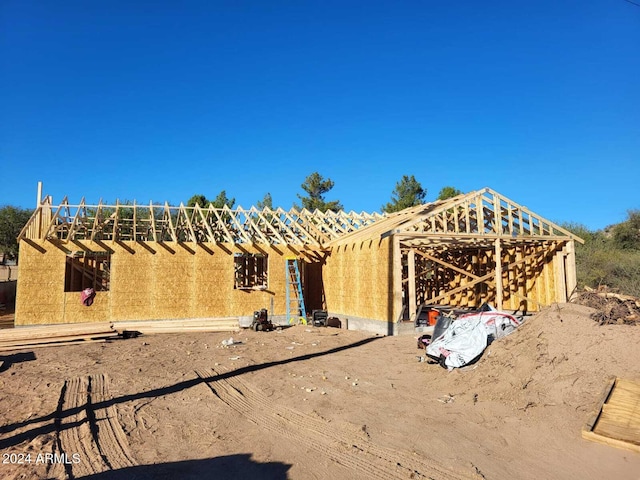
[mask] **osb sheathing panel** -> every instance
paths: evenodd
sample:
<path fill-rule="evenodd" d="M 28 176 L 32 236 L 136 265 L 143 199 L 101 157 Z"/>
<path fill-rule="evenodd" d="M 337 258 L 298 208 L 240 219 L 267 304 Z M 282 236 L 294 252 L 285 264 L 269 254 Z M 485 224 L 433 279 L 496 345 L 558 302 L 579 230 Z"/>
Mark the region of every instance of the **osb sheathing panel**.
<path fill-rule="evenodd" d="M 387 321 L 390 314 L 390 299 L 392 295 L 393 287 L 391 279 L 390 259 L 390 238 L 379 240 L 368 240 L 364 242 L 338 246 L 333 248 L 327 259 L 323 271 L 323 279 L 327 309 L 332 312 L 376 320 Z"/>
<path fill-rule="evenodd" d="M 46 248 L 40 247 L 45 253 L 41 253 L 23 240 L 20 245 L 18 268 L 18 281 L 16 296 L 16 312 L 15 325 L 21 325 L 35 323 L 56 323 L 63 315 L 64 304 L 63 299 L 65 264 L 64 254 L 51 245 L 47 245 Z"/>
<path fill-rule="evenodd" d="M 286 314 L 285 283 L 285 256 L 297 254 L 289 249 L 270 246 L 242 246 L 205 244 L 193 246 L 169 242 L 163 244 L 135 242 L 97 244 L 83 240 L 74 245 L 55 245 L 47 241 L 37 249 L 22 241 L 20 246 L 19 281 L 16 303 L 16 325 L 132 320 L 210 317 L 252 315 L 255 310 L 266 308 L 271 312 L 272 298 L 275 316 Z M 98 292 L 92 306 L 86 307 L 81 304 L 79 292 L 64 292 L 65 259 L 66 254 L 63 248 L 74 251 L 84 248 L 94 251 L 108 249 L 112 251 L 111 262 L 110 291 Z M 268 288 L 264 291 L 234 289 L 234 268 L 233 253 L 268 253 Z"/>

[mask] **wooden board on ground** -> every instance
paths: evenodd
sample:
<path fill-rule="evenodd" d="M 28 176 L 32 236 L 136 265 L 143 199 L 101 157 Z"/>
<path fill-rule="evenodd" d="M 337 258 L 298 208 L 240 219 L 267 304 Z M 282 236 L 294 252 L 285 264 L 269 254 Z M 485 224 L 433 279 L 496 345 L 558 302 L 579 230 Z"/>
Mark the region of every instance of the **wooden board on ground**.
<path fill-rule="evenodd" d="M 616 378 L 606 388 L 596 411 L 590 420 L 584 427 L 582 431 L 583 438 L 619 448 L 631 450 L 640 453 L 640 382 L 634 382 L 622 379 Z"/>
<path fill-rule="evenodd" d="M 202 318 L 200 319 L 162 320 L 134 321 L 125 321 L 113 322 L 113 328 L 120 332 L 127 331 L 137 331 L 144 334 L 165 333 L 200 332 L 232 332 L 240 330 L 238 318 Z"/>
<path fill-rule="evenodd" d="M 114 339 L 118 337 L 118 332 L 113 329 L 110 323 L 85 323 L 83 324 L 75 324 L 19 327 L 0 331 L 0 351 L 11 351 L 49 346 L 59 346 Z"/>

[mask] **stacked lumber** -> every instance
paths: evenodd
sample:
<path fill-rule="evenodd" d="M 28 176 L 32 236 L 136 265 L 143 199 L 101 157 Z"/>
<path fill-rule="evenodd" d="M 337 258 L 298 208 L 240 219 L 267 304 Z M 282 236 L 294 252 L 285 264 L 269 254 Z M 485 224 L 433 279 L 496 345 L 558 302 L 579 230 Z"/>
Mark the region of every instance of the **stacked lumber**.
<path fill-rule="evenodd" d="M 4 317 L 0 317 L 0 329 L 6 329 L 13 328 L 14 326 L 14 320 L 12 316 L 6 316 Z"/>
<path fill-rule="evenodd" d="M 50 346 L 56 346 L 78 344 L 89 342 L 104 342 L 118 337 L 118 332 L 113 329 L 110 323 L 84 323 L 80 324 L 69 324 L 42 326 L 31 326 L 0 330 L 0 351 L 7 351 L 27 349 Z"/>
<path fill-rule="evenodd" d="M 199 318 L 197 319 L 161 320 L 129 321 L 123 321 L 113 322 L 113 328 L 121 333 L 125 331 L 136 331 L 145 334 L 168 333 L 207 332 L 234 332 L 240 330 L 238 318 Z"/>

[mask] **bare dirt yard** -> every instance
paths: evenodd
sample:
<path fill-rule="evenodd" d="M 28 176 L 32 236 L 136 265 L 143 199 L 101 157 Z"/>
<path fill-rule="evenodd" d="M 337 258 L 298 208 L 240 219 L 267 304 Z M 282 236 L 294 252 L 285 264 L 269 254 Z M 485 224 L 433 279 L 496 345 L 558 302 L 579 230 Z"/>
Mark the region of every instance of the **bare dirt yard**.
<path fill-rule="evenodd" d="M 634 324 L 600 325 L 590 317 L 594 309 L 568 304 L 552 307 L 532 318 L 511 335 L 490 345 L 478 363 L 451 372 L 420 360 L 414 336 L 381 337 L 355 331 L 298 326 L 272 332 L 206 333 L 151 335 L 120 341 L 38 349 L 0 354 L 0 479 L 77 478 L 92 479 L 420 479 L 640 479 L 640 454 L 582 440 L 581 429 L 596 406 L 610 377 L 640 381 L 640 327 Z M 231 337 L 239 343 L 226 347 L 221 343 Z"/>

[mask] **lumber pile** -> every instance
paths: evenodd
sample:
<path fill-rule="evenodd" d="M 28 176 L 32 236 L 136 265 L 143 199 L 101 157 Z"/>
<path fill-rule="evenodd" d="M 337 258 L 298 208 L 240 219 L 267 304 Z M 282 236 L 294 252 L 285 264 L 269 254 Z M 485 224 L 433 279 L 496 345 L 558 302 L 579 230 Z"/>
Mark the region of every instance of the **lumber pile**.
<path fill-rule="evenodd" d="M 194 319 L 143 321 L 127 321 L 99 323 L 66 324 L 42 326 L 31 326 L 0 330 L 0 351 L 9 351 L 52 346 L 79 344 L 90 342 L 104 342 L 118 338 L 122 336 L 127 338 L 124 332 L 138 332 L 144 334 L 201 332 L 234 332 L 240 330 L 238 318 L 202 318 Z"/>
<path fill-rule="evenodd" d="M 32 326 L 0 330 L 0 351 L 9 351 L 51 346 L 69 345 L 90 342 L 104 342 L 118 337 L 118 332 L 112 328 L 111 323 L 84 323 L 80 324 L 71 324 L 40 326 Z"/>
<path fill-rule="evenodd" d="M 0 329 L 4 329 L 13 328 L 14 326 L 14 321 L 13 317 L 9 317 L 7 316 L 3 318 L 0 317 Z"/>
<path fill-rule="evenodd" d="M 240 330 L 238 318 L 199 318 L 197 319 L 163 320 L 129 321 L 125 321 L 113 322 L 113 328 L 121 333 L 125 331 L 136 331 L 145 334 L 168 333 L 207 332 L 234 332 Z"/>

